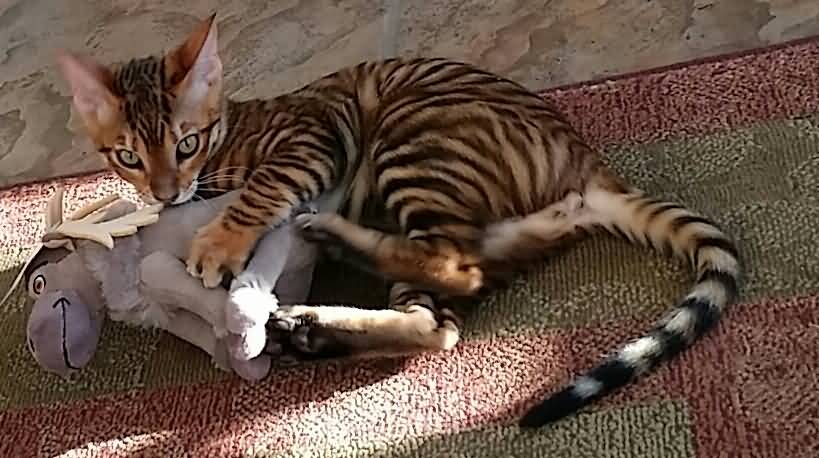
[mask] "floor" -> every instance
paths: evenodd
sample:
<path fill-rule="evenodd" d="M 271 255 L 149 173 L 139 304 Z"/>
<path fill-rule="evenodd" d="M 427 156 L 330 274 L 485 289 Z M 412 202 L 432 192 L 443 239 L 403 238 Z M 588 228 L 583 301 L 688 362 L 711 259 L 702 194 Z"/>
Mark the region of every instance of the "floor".
<path fill-rule="evenodd" d="M 274 94 L 295 88 L 335 68 L 388 54 L 449 56 L 476 63 L 539 89 L 655 67 L 727 52 L 750 49 L 819 34 L 819 0 L 483 0 L 427 0 L 420 2 L 393 0 L 236 0 L 184 2 L 165 0 L 0 0 L 0 186 L 99 169 L 102 164 L 90 149 L 71 110 L 65 84 L 55 71 L 53 56 L 58 46 L 88 53 L 106 63 L 164 50 L 180 40 L 197 20 L 216 10 L 220 23 L 220 38 L 229 94 L 241 98 Z"/>

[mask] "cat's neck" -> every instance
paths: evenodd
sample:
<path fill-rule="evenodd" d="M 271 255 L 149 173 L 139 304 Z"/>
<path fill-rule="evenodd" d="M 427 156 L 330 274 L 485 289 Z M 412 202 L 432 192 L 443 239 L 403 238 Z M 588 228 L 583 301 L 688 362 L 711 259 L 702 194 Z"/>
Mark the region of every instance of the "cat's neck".
<path fill-rule="evenodd" d="M 282 123 L 287 123 L 306 115 L 313 120 L 327 117 L 331 110 L 324 99 L 302 90 L 283 94 L 270 98 L 259 98 L 244 100 L 237 100 L 227 97 L 223 98 L 222 111 L 218 125 L 218 134 L 214 140 L 214 144 L 211 150 L 214 156 L 221 156 L 225 154 L 238 154 L 238 151 L 226 151 L 223 147 L 233 145 L 236 136 L 244 137 L 266 131 L 278 129 Z M 241 141 L 242 147 L 248 147 L 252 142 Z"/>
<path fill-rule="evenodd" d="M 258 142 L 262 137 L 261 133 L 278 129 L 279 116 L 269 116 L 270 112 L 289 111 L 287 105 L 279 103 L 278 98 L 270 99 L 232 100 L 226 97 L 222 100 L 222 110 L 218 121 L 213 127 L 210 134 L 207 162 L 200 171 L 200 176 L 209 176 L 207 188 L 220 191 L 211 192 L 201 191 L 202 196 L 212 197 L 226 191 L 232 190 L 243 185 L 248 171 L 254 168 L 264 159 L 265 151 L 258 147 Z M 216 175 L 224 178 L 215 179 Z"/>

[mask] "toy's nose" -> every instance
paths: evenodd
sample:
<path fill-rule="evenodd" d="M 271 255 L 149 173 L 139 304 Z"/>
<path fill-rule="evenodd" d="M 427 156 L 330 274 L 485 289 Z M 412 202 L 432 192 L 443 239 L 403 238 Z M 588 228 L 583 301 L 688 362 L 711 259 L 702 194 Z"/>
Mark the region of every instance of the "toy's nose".
<path fill-rule="evenodd" d="M 84 303 L 78 294 L 72 290 L 56 290 L 45 293 L 34 302 L 28 322 L 27 331 L 28 347 L 36 361 L 46 370 L 64 376 L 74 370 L 78 370 L 86 366 L 93 356 L 99 339 L 100 323 L 94 317 L 88 304 Z"/>

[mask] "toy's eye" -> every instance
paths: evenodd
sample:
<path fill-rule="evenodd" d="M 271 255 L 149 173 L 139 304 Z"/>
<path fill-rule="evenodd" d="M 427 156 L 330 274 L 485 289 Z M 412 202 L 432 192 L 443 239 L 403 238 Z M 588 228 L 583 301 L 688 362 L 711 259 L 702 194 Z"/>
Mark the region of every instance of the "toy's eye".
<path fill-rule="evenodd" d="M 32 283 L 32 289 L 35 295 L 39 295 L 42 293 L 46 285 L 46 281 L 44 276 L 41 274 L 35 277 Z"/>
<path fill-rule="evenodd" d="M 125 149 L 118 149 L 116 153 L 118 161 L 124 166 L 130 168 L 140 168 L 142 163 L 140 158 L 135 152 Z"/>
<path fill-rule="evenodd" d="M 199 146 L 199 137 L 198 133 L 193 133 L 188 135 L 183 138 L 178 142 L 176 152 L 177 152 L 177 156 L 180 160 L 184 160 L 189 158 L 195 154 L 198 150 Z"/>

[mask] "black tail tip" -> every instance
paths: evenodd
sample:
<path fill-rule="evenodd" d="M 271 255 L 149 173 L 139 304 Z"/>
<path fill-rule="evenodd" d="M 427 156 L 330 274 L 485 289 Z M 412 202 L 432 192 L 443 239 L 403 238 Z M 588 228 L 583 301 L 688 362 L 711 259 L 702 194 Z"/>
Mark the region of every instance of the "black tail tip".
<path fill-rule="evenodd" d="M 572 388 L 568 387 L 530 409 L 518 422 L 519 426 L 523 428 L 538 428 L 565 418 L 583 407 L 586 403 L 585 399 L 575 394 Z"/>

